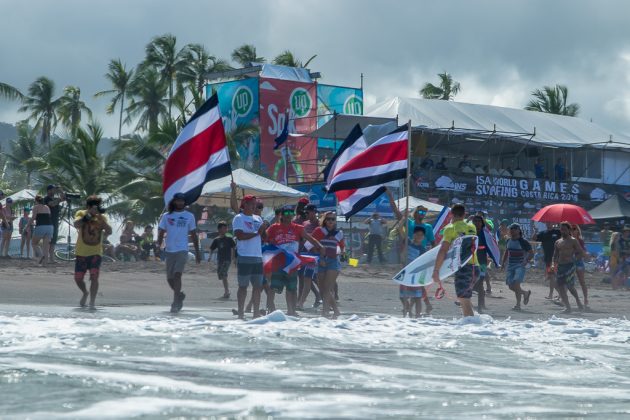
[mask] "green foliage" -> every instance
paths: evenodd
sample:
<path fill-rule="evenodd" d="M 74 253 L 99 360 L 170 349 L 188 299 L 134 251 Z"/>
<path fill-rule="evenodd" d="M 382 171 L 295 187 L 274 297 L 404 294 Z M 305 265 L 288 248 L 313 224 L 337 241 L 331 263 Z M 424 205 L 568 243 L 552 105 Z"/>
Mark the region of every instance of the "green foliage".
<path fill-rule="evenodd" d="M 97 92 L 94 96 L 96 97 L 105 96 L 112 96 L 111 100 L 106 109 L 107 114 L 113 114 L 116 106 L 120 103 L 119 120 L 119 130 L 118 138 L 119 140 L 122 136 L 123 115 L 125 98 L 129 89 L 131 81 L 134 75 L 134 69 L 128 70 L 119 58 L 115 60 L 111 60 L 108 67 L 108 71 L 105 76 L 109 81 L 111 83 L 112 89 Z"/>
<path fill-rule="evenodd" d="M 533 99 L 531 99 L 525 108 L 527 110 L 569 116 L 577 116 L 581 107 L 577 103 L 567 104 L 568 90 L 566 86 L 557 84 L 553 87 L 545 86 L 541 89 L 537 89 L 532 92 Z"/>
<path fill-rule="evenodd" d="M 23 98 L 23 94 L 16 88 L 8 84 L 0 82 L 0 98 L 5 98 L 11 100 L 16 100 L 21 99 Z"/>
<path fill-rule="evenodd" d="M 252 63 L 262 63 L 266 61 L 264 57 L 258 57 L 255 46 L 251 44 L 244 44 L 233 51 L 231 55 L 232 60 L 239 64 L 240 66 L 244 67 L 248 67 L 252 65 Z"/>
<path fill-rule="evenodd" d="M 310 63 L 313 60 L 318 56 L 316 55 L 311 56 L 304 64 L 298 59 L 295 56 L 291 51 L 286 50 L 280 54 L 273 59 L 273 64 L 295 67 L 306 68 Z"/>
<path fill-rule="evenodd" d="M 422 97 L 427 99 L 452 100 L 457 95 L 461 89 L 460 83 L 453 80 L 452 76 L 446 72 L 438 74 L 440 81 L 438 87 L 430 83 L 426 83 L 422 89 L 419 92 Z"/>
<path fill-rule="evenodd" d="M 46 167 L 46 160 L 44 156 L 45 152 L 37 142 L 37 134 L 34 130 L 30 128 L 26 122 L 20 122 L 17 126 L 17 139 L 13 140 L 10 145 L 11 150 L 6 155 L 6 161 L 9 169 L 12 169 L 15 175 L 13 184 L 15 189 L 19 189 L 32 187 L 31 182 L 33 175 Z"/>
<path fill-rule="evenodd" d="M 55 85 L 53 81 L 45 77 L 39 77 L 36 81 L 31 84 L 28 89 L 28 94 L 22 98 L 22 106 L 17 110 L 20 112 L 25 112 L 30 114 L 26 117 L 28 121 L 34 121 L 35 129 L 41 132 L 41 142 L 48 145 L 50 150 L 51 145 L 50 140 L 58 121 L 58 110 L 60 103 L 59 98 L 54 98 L 55 94 Z"/>

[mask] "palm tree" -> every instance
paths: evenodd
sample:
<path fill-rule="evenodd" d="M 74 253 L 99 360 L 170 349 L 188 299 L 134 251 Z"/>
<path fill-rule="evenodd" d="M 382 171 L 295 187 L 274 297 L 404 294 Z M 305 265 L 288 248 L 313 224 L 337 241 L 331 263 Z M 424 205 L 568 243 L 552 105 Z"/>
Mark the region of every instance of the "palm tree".
<path fill-rule="evenodd" d="M 544 86 L 542 90 L 537 89 L 532 92 L 532 96 L 536 99 L 531 99 L 525 108 L 527 110 L 569 116 L 577 116 L 580 108 L 579 104 L 575 103 L 567 105 L 568 90 L 566 86 L 557 84 L 554 86 L 556 87 Z"/>
<path fill-rule="evenodd" d="M 76 191 L 86 196 L 90 195 L 110 192 L 114 181 L 121 155 L 116 151 L 103 155 L 98 151 L 98 147 L 103 137 L 103 131 L 98 123 L 91 121 L 86 128 L 80 127 L 76 130 L 76 138 L 62 139 L 57 142 L 47 156 L 48 165 L 41 177 L 47 182 L 54 182 L 71 191 Z"/>
<path fill-rule="evenodd" d="M 129 93 L 132 97 L 129 106 L 125 109 L 128 115 L 124 122 L 129 123 L 132 118 L 139 117 L 135 130 L 147 130 L 150 132 L 157 130 L 160 116 L 166 114 L 167 110 L 165 99 L 168 88 L 167 84 L 162 81 L 157 71 L 152 68 L 146 68 L 136 74 L 129 87 Z"/>
<path fill-rule="evenodd" d="M 427 82 L 419 92 L 422 97 L 426 99 L 452 100 L 457 95 L 461 89 L 460 83 L 453 80 L 452 76 L 446 72 L 438 74 L 440 81 L 439 87 Z"/>
<path fill-rule="evenodd" d="M 146 58 L 144 66 L 153 66 L 158 70 L 162 81 L 168 84 L 168 114 L 171 118 L 171 112 L 172 102 L 174 95 L 174 85 L 179 79 L 182 72 L 187 68 L 188 64 L 187 58 L 188 54 L 188 50 L 187 45 L 178 51 L 176 45 L 176 37 L 170 33 L 159 37 L 155 37 L 145 48 L 146 54 Z"/>
<path fill-rule="evenodd" d="M 259 133 L 259 127 L 250 123 L 251 124 L 236 125 L 233 130 L 226 133 L 226 141 L 228 148 L 230 159 L 232 162 L 241 161 L 241 156 L 239 152 L 239 148 L 243 148 L 247 149 L 251 140 Z M 238 166 L 242 167 L 247 162 L 240 162 Z"/>
<path fill-rule="evenodd" d="M 304 64 L 298 59 L 294 55 L 291 51 L 286 50 L 280 54 L 273 59 L 273 64 L 288 66 L 293 67 L 298 67 L 305 68 L 309 65 L 311 61 L 317 57 L 317 55 L 314 55 L 307 60 Z"/>
<path fill-rule="evenodd" d="M 31 129 L 25 121 L 17 123 L 17 132 L 18 138 L 10 142 L 11 152 L 6 154 L 8 167 L 14 171 L 18 175 L 17 180 L 19 185 L 20 181 L 25 182 L 22 187 L 31 187 L 31 181 L 32 175 L 46 166 L 46 161 L 43 156 L 43 152 L 37 142 L 37 135 L 35 130 Z"/>
<path fill-rule="evenodd" d="M 81 91 L 78 87 L 72 86 L 68 86 L 64 88 L 64 95 L 59 98 L 58 115 L 61 122 L 70 132 L 73 138 L 75 136 L 81 122 L 81 117 L 84 112 L 91 118 L 92 116 L 92 112 L 80 98 Z"/>
<path fill-rule="evenodd" d="M 0 97 L 3 97 L 12 100 L 18 99 L 22 99 L 23 98 L 23 94 L 16 88 L 10 85 L 0 82 Z"/>
<path fill-rule="evenodd" d="M 251 44 L 244 44 L 233 51 L 231 55 L 232 60 L 236 62 L 243 67 L 248 67 L 252 65 L 252 63 L 260 63 L 265 62 L 265 57 L 257 57 L 256 47 Z"/>
<path fill-rule="evenodd" d="M 59 99 L 54 99 L 55 90 L 55 86 L 53 81 L 45 77 L 40 77 L 28 87 L 28 95 L 22 98 L 23 105 L 17 110 L 20 112 L 27 112 L 31 114 L 27 117 L 27 121 L 35 121 L 34 129 L 41 130 L 41 142 L 48 145 L 49 150 L 51 146 L 50 140 L 57 123 L 57 110 L 59 106 Z"/>
<path fill-rule="evenodd" d="M 119 120 L 119 133 L 118 140 L 122 137 L 123 114 L 125 98 L 129 88 L 131 80 L 133 79 L 134 71 L 133 69 L 127 69 L 120 59 L 111 60 L 108 67 L 109 71 L 105 76 L 111 83 L 112 89 L 98 92 L 93 96 L 98 97 L 108 95 L 113 95 L 113 96 L 106 110 L 107 114 L 113 114 L 117 104 L 120 103 Z"/>
<path fill-rule="evenodd" d="M 186 59 L 189 65 L 184 69 L 180 75 L 180 80 L 185 86 L 192 96 L 192 102 L 195 106 L 195 110 L 199 108 L 203 103 L 204 97 L 204 88 L 206 84 L 206 75 L 213 72 L 224 71 L 233 69 L 226 60 L 218 59 L 207 52 L 204 46 L 200 44 L 189 44 Z"/>

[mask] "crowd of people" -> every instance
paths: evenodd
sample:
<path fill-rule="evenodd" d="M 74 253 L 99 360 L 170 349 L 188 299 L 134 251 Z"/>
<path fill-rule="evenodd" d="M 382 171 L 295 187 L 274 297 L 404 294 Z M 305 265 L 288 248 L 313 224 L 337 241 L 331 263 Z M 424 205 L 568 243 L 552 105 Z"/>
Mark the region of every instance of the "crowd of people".
<path fill-rule="evenodd" d="M 335 212 L 321 211 L 305 197 L 295 204 L 275 209 L 273 218 L 265 221 L 262 216 L 265 205 L 260 199 L 247 194 L 238 204 L 233 183 L 231 205 L 235 215 L 231 223 L 222 220 L 217 226 L 217 235 L 209 246 L 209 261 L 216 261 L 216 273 L 223 286 L 223 299 L 230 299 L 229 267 L 234 263 L 237 273 L 237 308 L 232 312 L 241 320 L 250 311 L 255 318 L 275 310 L 275 295 L 285 293 L 287 313 L 295 317 L 305 306 L 311 291 L 314 297 L 313 309 L 321 308 L 322 316 L 339 317 L 337 278 L 346 255 L 344 233 L 338 226 Z M 399 211 L 390 190 L 386 190 L 395 220 L 393 228 L 388 232 L 388 222 L 376 212 L 363 221 L 368 229 L 367 263 L 372 265 L 375 250 L 380 264 L 386 262 L 382 243 L 394 233 L 395 253 L 401 257 L 395 263 L 408 264 L 432 248 L 439 247 L 433 279 L 439 289 L 443 290 L 441 280 L 437 275 L 451 245 L 460 236 L 473 235 L 478 238 L 471 259 L 455 273 L 455 295 L 465 317 L 473 314 L 472 295 L 477 294 L 476 310 L 480 313 L 487 310 L 485 297 L 492 292 L 490 279 L 500 270 L 505 273 L 505 283 L 515 295 L 515 312 L 530 303 L 531 291 L 522 287 L 534 257 L 534 248 L 524 236 L 520 225 L 503 220 L 497 225 L 482 212 L 467 216 L 465 206 L 456 203 L 451 209 L 452 220 L 440 233 L 441 241 L 436 241 L 432 225 L 425 222 L 426 208 L 419 206 L 410 211 Z M 102 256 L 112 254 L 119 258 L 147 259 L 151 256 L 165 261 L 167 282 L 173 293 L 171 312 L 176 313 L 182 309 L 185 296 L 182 285 L 182 277 L 189 259 L 191 242 L 197 263 L 202 259 L 195 217 L 186 207 L 184 194 L 175 194 L 159 221 L 157 241 L 153 235 L 153 226 L 147 225 L 139 236 L 133 222 L 127 221 L 120 235 L 120 242 L 115 248 L 107 239 L 113 232 L 99 196 L 88 196 L 85 207 L 74 213 L 73 223 L 77 233 L 74 280 L 81 293 L 80 305 L 95 307 Z M 589 295 L 584 273 L 588 253 L 579 225 L 563 222 L 558 225 L 547 224 L 547 228 L 529 239 L 541 244 L 549 290 L 547 298 L 563 308 L 564 313 L 573 311 L 569 296 L 573 297 L 578 310 L 589 310 Z M 30 257 L 29 244 L 33 249 L 33 256 L 42 266 L 51 260 L 58 233 L 61 202 L 66 199 L 64 191 L 50 184 L 45 197 L 36 195 L 32 209 L 25 208 L 17 226 L 22 237 L 21 249 Z M 607 223 L 600 233 L 612 278 L 612 288 L 628 287 L 627 279 L 630 274 L 630 226 L 624 226 L 621 232 L 613 232 Z M 433 308 L 426 287 L 399 286 L 403 316 L 417 317 L 431 312 Z M 15 219 L 11 200 L 0 209 L 2 228 L 0 250 L 5 257 Z M 282 254 L 285 265 L 269 264 L 264 257 L 268 251 Z M 492 255 L 490 241 L 495 241 L 500 255 Z M 299 260 L 297 265 L 287 268 L 291 259 Z M 89 291 L 84 279 L 89 272 Z M 266 298 L 262 304 L 263 291 Z"/>

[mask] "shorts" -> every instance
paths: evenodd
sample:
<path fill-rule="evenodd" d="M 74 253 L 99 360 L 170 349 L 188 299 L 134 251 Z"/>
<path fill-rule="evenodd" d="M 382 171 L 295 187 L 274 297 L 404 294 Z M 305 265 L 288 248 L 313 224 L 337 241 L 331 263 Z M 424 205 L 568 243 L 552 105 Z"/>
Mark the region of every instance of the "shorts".
<path fill-rule="evenodd" d="M 584 260 L 580 259 L 575 261 L 576 271 L 585 271 L 585 265 Z"/>
<path fill-rule="evenodd" d="M 318 269 L 317 265 L 308 265 L 300 268 L 298 272 L 301 275 L 305 278 L 308 278 L 312 280 L 316 280 L 317 279 Z"/>
<path fill-rule="evenodd" d="M 228 275 L 228 273 L 231 262 L 232 261 L 228 260 L 226 261 L 218 261 L 217 268 L 217 274 L 220 280 L 221 279 L 227 279 Z"/>
<path fill-rule="evenodd" d="M 52 225 L 39 225 L 41 226 L 36 226 L 34 230 L 33 231 L 33 237 L 39 237 L 44 238 L 48 237 L 50 239 L 52 238 L 54 231 L 54 229 Z"/>
<path fill-rule="evenodd" d="M 237 256 L 237 276 L 238 286 L 246 288 L 251 284 L 253 288 L 261 288 L 263 284 L 263 263 L 261 257 Z"/>
<path fill-rule="evenodd" d="M 511 285 L 524 282 L 526 270 L 524 266 L 520 265 L 514 266 L 507 266 L 506 284 L 510 286 Z"/>
<path fill-rule="evenodd" d="M 318 265 L 318 271 L 320 272 L 333 271 L 340 271 L 341 265 L 338 257 L 334 258 L 324 257 L 323 260 L 325 264 L 326 265 Z M 322 261 L 322 259 L 319 260 Z"/>
<path fill-rule="evenodd" d="M 82 278 L 89 270 L 90 274 L 97 274 L 100 272 L 100 268 L 102 260 L 101 255 L 94 255 L 90 256 L 75 256 L 75 278 Z"/>
<path fill-rule="evenodd" d="M 177 252 L 165 252 L 165 256 L 166 268 L 167 279 L 173 279 L 176 273 L 183 273 L 186 264 L 188 260 L 188 251 L 179 251 Z"/>
<path fill-rule="evenodd" d="M 272 273 L 271 280 L 271 289 L 278 294 L 282 293 L 283 290 L 286 286 L 287 292 L 292 292 L 297 291 L 298 282 L 297 281 L 297 273 L 289 274 L 283 271 Z"/>
<path fill-rule="evenodd" d="M 423 288 L 421 287 L 412 287 L 401 285 L 400 284 L 399 290 L 399 294 L 400 298 L 422 298 L 423 294 Z"/>
<path fill-rule="evenodd" d="M 478 278 L 480 274 L 478 266 L 470 264 L 466 264 L 458 270 L 455 274 L 455 288 L 456 294 L 458 298 L 463 298 L 470 299 L 472 296 L 473 287 Z"/>
<path fill-rule="evenodd" d="M 575 263 L 571 262 L 570 263 L 558 264 L 556 274 L 556 282 L 557 286 L 562 286 L 573 287 L 575 283 L 575 276 L 576 268 Z"/>

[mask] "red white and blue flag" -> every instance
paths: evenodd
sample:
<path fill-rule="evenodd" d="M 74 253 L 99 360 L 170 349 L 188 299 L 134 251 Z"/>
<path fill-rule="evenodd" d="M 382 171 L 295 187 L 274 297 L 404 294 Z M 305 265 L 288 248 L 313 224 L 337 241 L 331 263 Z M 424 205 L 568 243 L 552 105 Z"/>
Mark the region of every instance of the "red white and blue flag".
<path fill-rule="evenodd" d="M 199 108 L 182 129 L 170 151 L 165 164 L 163 175 L 163 191 L 165 203 L 168 204 L 176 193 L 184 193 L 187 206 L 196 201 L 199 197 L 205 183 L 211 180 L 225 177 L 231 173 L 231 167 L 225 134 L 217 99 L 216 93 Z"/>
<path fill-rule="evenodd" d="M 344 141 L 339 149 L 327 165 L 323 172 L 328 189 L 338 169 L 342 167 L 354 157 L 367 149 L 367 145 L 360 126 L 357 124 Z M 348 219 L 352 216 L 366 207 L 371 203 L 385 191 L 383 184 L 364 188 L 354 188 L 335 192 L 341 213 Z"/>
<path fill-rule="evenodd" d="M 408 163 L 408 126 L 404 125 L 384 136 L 361 152 L 353 156 L 343 165 L 337 164 L 327 183 L 328 191 L 332 192 L 377 186 L 393 181 L 406 178 Z"/>
<path fill-rule="evenodd" d="M 435 244 L 439 243 L 442 239 L 442 235 L 441 233 L 445 226 L 451 222 L 452 218 L 451 210 L 449 206 L 444 206 L 438 216 L 433 226 L 433 233 L 435 240 Z"/>
<path fill-rule="evenodd" d="M 291 274 L 295 273 L 301 266 L 317 264 L 318 262 L 318 257 L 309 255 L 298 254 L 270 244 L 263 247 L 263 271 L 266 275 L 281 271 Z"/>

